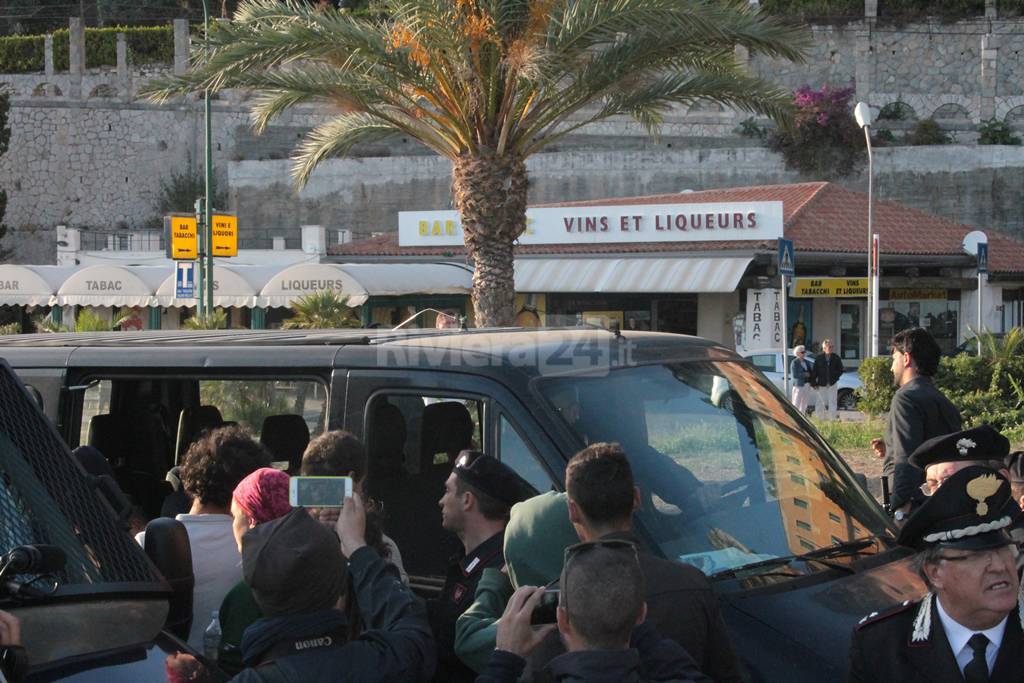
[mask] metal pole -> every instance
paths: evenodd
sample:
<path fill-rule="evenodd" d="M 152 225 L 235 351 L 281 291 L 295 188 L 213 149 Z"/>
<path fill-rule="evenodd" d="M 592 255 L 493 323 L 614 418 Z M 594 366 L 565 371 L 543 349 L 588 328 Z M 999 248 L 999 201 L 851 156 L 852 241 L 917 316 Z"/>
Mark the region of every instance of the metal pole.
<path fill-rule="evenodd" d="M 211 194 L 212 184 L 212 140 L 210 92 L 208 88 L 204 91 L 205 137 L 205 183 L 204 222 L 203 229 L 206 237 L 205 274 L 204 280 L 205 284 L 206 308 L 207 312 L 212 314 L 214 309 L 213 302 L 213 285 L 214 281 L 212 243 L 212 198 Z M 209 19 L 208 0 L 203 0 L 205 40 L 209 40 Z"/>
<path fill-rule="evenodd" d="M 873 256 L 872 252 L 873 248 L 873 153 L 870 135 L 870 126 L 864 125 L 864 131 L 868 156 L 868 217 L 867 221 L 868 243 L 867 255 L 868 259 L 868 294 L 867 298 L 868 314 L 865 318 L 866 340 L 866 351 L 865 358 L 873 357 L 877 352 L 877 344 L 875 340 L 877 336 L 877 330 L 873 329 L 874 316 L 873 283 Z"/>
<path fill-rule="evenodd" d="M 873 241 L 872 255 L 873 261 L 873 278 L 872 297 L 873 307 L 871 312 L 872 316 L 871 324 L 872 334 L 872 346 L 875 354 L 878 354 L 880 333 L 879 316 L 879 311 L 880 269 L 880 238 L 878 234 L 873 234 Z"/>
<path fill-rule="evenodd" d="M 781 283 L 782 287 L 781 294 L 782 306 L 781 311 L 782 333 L 782 349 L 783 379 L 783 388 L 787 398 L 791 397 L 789 382 L 788 335 L 788 317 L 787 276 L 781 274 Z"/>
<path fill-rule="evenodd" d="M 978 274 L 978 289 L 977 332 L 976 338 L 977 346 L 977 355 L 981 358 L 982 352 L 981 335 L 983 331 L 983 281 L 984 273 L 979 271 Z"/>
<path fill-rule="evenodd" d="M 204 291 L 205 279 L 202 266 L 205 252 L 204 246 L 205 236 L 205 232 L 202 225 L 203 219 L 202 197 L 196 199 L 194 206 L 197 224 L 197 237 L 198 249 L 196 265 L 196 313 L 197 317 L 202 318 L 205 310 L 205 299 L 203 293 Z"/>

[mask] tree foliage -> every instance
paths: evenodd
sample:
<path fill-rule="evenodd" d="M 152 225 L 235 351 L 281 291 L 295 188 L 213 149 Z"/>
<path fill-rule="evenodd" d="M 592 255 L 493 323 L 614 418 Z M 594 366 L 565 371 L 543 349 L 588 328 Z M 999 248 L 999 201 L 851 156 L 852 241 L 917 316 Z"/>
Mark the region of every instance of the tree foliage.
<path fill-rule="evenodd" d="M 10 93 L 4 89 L 0 89 L 0 156 L 8 152 L 11 132 L 8 122 L 10 109 Z M 7 195 L 6 190 L 0 188 L 0 262 L 7 261 L 12 251 L 3 247 L 3 241 L 7 232 L 7 226 L 3 223 L 7 202 Z"/>
<path fill-rule="evenodd" d="M 327 103 L 340 113 L 312 130 L 294 152 L 293 175 L 301 186 L 325 158 L 347 154 L 357 145 L 402 133 L 452 161 L 454 205 L 460 211 L 467 250 L 476 265 L 473 298 L 478 325 L 503 324 L 513 319 L 512 245 L 524 230 L 527 186 L 526 157 L 586 125 L 616 116 L 630 116 L 654 134 L 671 107 L 705 100 L 784 121 L 791 107 L 785 92 L 747 73 L 735 59 L 735 46 L 774 58 L 800 60 L 808 38 L 803 31 L 763 14 L 744 0 L 381 0 L 378 12 L 353 12 L 329 8 L 320 10 L 294 0 L 244 0 L 230 24 L 218 28 L 196 51 L 197 67 L 186 75 L 157 79 L 143 90 L 158 102 L 203 89 L 246 88 L 254 91 L 252 115 L 256 131 L 263 131 L 276 117 L 300 103 Z"/>
<path fill-rule="evenodd" d="M 850 175 L 859 169 L 866 158 L 866 148 L 862 133 L 852 115 L 851 99 L 855 90 L 853 85 L 841 88 L 833 88 L 827 85 L 817 90 L 805 85 L 794 92 L 793 101 L 796 111 L 792 128 L 778 130 L 769 137 L 769 147 L 782 154 L 788 167 L 814 179 L 834 179 Z"/>
<path fill-rule="evenodd" d="M 284 322 L 283 329 L 336 329 L 361 327 L 361 322 L 354 314 L 348 303 L 348 298 L 331 289 L 317 291 L 304 296 L 292 304 L 293 317 Z"/>

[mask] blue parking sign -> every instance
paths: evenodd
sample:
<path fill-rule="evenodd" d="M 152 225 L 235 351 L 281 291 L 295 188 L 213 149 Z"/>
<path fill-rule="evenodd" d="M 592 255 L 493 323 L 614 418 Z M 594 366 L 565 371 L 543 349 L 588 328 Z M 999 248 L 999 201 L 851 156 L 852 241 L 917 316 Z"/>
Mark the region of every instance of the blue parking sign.
<path fill-rule="evenodd" d="M 184 299 L 195 298 L 195 271 L 196 263 L 193 261 L 175 261 L 175 297 L 179 299 Z"/>
<path fill-rule="evenodd" d="M 795 263 L 793 241 L 779 237 L 778 242 L 778 269 L 780 274 L 786 276 L 794 276 L 795 272 Z"/>

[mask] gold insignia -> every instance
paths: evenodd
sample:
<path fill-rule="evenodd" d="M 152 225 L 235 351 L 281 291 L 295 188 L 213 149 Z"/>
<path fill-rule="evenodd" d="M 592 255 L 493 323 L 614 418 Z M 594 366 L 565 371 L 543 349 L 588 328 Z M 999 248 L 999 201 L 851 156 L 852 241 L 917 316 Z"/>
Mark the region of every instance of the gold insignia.
<path fill-rule="evenodd" d="M 1001 482 L 998 476 L 994 474 L 987 474 L 975 478 L 966 484 L 966 492 L 970 497 L 978 502 L 976 509 L 977 516 L 984 517 L 988 511 L 988 504 L 985 502 L 987 498 L 995 494 L 1000 487 Z"/>

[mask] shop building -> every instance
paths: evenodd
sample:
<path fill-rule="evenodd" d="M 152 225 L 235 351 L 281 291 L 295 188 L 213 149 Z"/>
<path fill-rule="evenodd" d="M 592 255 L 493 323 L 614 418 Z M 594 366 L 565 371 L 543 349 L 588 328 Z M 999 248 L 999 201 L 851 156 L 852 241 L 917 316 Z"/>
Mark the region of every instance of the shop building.
<path fill-rule="evenodd" d="M 530 208 L 527 230 L 516 249 L 517 323 L 527 325 L 619 324 L 623 329 L 640 329 L 700 335 L 732 347 L 779 348 L 783 342 L 780 311 L 777 237 L 794 241 L 796 274 L 789 293 L 787 347 L 801 342 L 812 347 L 831 337 L 846 363 L 855 366 L 869 352 L 867 296 L 867 196 L 826 182 L 711 190 L 667 195 L 563 203 Z M 880 354 L 895 331 L 918 324 L 930 330 L 948 352 L 973 334 L 978 308 L 977 259 L 963 249 L 964 236 L 977 229 L 891 202 L 876 200 L 873 220 L 880 247 Z M 398 232 L 330 248 L 328 259 L 354 263 L 411 263 L 444 260 L 466 263 L 457 213 L 448 211 L 414 211 L 401 213 Z M 981 289 L 983 327 L 997 333 L 1021 324 L 1024 295 L 1024 242 L 990 233 L 988 271 Z"/>

